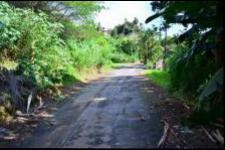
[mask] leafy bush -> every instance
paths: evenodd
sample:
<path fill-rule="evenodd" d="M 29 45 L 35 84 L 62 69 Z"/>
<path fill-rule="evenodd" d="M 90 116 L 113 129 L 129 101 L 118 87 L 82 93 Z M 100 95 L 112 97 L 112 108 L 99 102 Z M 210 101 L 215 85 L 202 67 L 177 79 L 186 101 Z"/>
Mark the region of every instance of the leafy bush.
<path fill-rule="evenodd" d="M 41 12 L 37 14 L 32 11 L 33 10 L 26 9 L 10 8 L 7 4 L 2 2 L 0 6 L 0 13 L 1 11 L 0 19 L 3 25 L 0 31 L 2 36 L 0 36 L 1 40 L 0 45 L 3 52 L 7 57 L 12 59 L 18 63 L 17 72 L 31 78 L 35 85 L 44 86 L 42 87 L 48 86 L 51 82 L 50 78 L 51 78 L 55 75 L 51 72 L 58 72 L 62 67 L 63 62 L 57 62 L 63 55 L 59 50 L 62 45 L 63 41 L 57 36 L 63 29 L 62 24 L 49 22 L 47 15 Z M 51 77 L 47 78 L 50 73 Z M 50 61 L 52 63 L 46 63 Z M 58 65 L 61 64 L 61 66 Z"/>
<path fill-rule="evenodd" d="M 37 14 L 28 9 L 10 8 L 7 4 L 2 2 L 0 11 L 1 13 L 0 17 L 1 19 L 2 27 L 0 31 L 2 36 L 1 37 L 0 45 L 7 57 L 10 58 L 18 63 L 17 74 L 23 74 L 26 78 L 31 78 L 34 84 L 41 90 L 56 83 L 61 83 L 65 77 L 69 75 L 73 76 L 76 70 L 80 70 L 83 68 L 95 67 L 100 68 L 106 64 L 111 62 L 111 49 L 113 49 L 113 44 L 109 42 L 109 39 L 105 38 L 103 34 L 97 33 L 93 27 L 88 27 L 92 32 L 93 36 L 85 35 L 81 33 L 86 38 L 82 41 L 76 41 L 73 39 L 67 39 L 72 35 L 67 35 L 66 44 L 60 37 L 64 30 L 64 28 L 62 24 L 54 22 L 50 22 L 47 15 L 41 12 Z M 77 26 L 68 23 L 70 26 L 70 31 L 77 31 Z"/>
<path fill-rule="evenodd" d="M 137 56 L 133 55 L 130 56 L 130 55 L 123 53 L 116 52 L 112 54 L 112 56 L 111 60 L 116 63 L 129 62 L 135 62 L 137 60 Z"/>
<path fill-rule="evenodd" d="M 34 90 L 37 92 L 42 92 L 46 90 L 46 88 L 53 87 L 58 84 L 63 84 L 77 81 L 77 75 L 84 69 L 98 68 L 99 69 L 104 66 L 111 63 L 112 55 L 112 51 L 115 50 L 115 41 L 109 37 L 104 36 L 102 33 L 97 32 L 95 26 L 87 25 L 85 29 L 87 33 L 85 34 L 84 30 L 79 31 L 82 27 L 68 23 L 66 27 L 70 26 L 66 31 L 62 23 L 51 21 L 47 14 L 40 12 L 36 13 L 29 9 L 12 8 L 6 2 L 0 2 L 0 51 L 1 49 L 0 58 L 0 67 L 2 72 L 2 68 L 13 69 L 13 73 L 20 79 L 22 77 L 23 81 L 27 81 L 32 83 L 32 87 L 25 93 L 30 95 L 29 90 Z M 81 37 L 74 38 L 76 32 L 80 33 Z M 23 88 L 17 88 L 20 93 Z M 23 86 L 26 84 L 22 83 L 20 84 Z M 19 97 L 20 101 L 23 97 Z M 70 32 L 73 34 L 66 34 Z M 23 98 L 27 98 L 27 95 Z"/>
<path fill-rule="evenodd" d="M 121 40 L 120 38 L 121 42 L 118 46 L 118 49 L 125 53 L 129 55 L 132 55 L 135 51 L 136 47 L 135 43 L 131 40 L 125 37 L 126 38 L 121 38 Z"/>
<path fill-rule="evenodd" d="M 111 40 L 114 43 L 112 43 L 114 46 L 112 53 L 112 58 L 111 56 L 112 61 L 117 63 L 126 62 L 133 62 L 138 60 L 138 56 L 137 45 L 135 42 L 135 40 L 130 37 L 125 37 L 121 36 L 113 39 L 112 37 Z"/>
<path fill-rule="evenodd" d="M 201 55 L 197 55 L 192 58 L 189 62 L 183 61 L 182 59 L 186 53 L 186 51 L 187 47 L 183 44 L 182 45 L 178 45 L 175 50 L 171 57 L 167 60 L 169 73 L 171 78 L 171 85 L 170 89 L 173 91 L 178 91 L 180 92 L 191 100 L 196 100 L 199 95 L 201 85 L 205 83 L 210 77 L 209 75 L 213 75 L 213 71 L 214 73 L 216 69 L 215 63 L 212 59 L 209 53 L 205 53 Z"/>

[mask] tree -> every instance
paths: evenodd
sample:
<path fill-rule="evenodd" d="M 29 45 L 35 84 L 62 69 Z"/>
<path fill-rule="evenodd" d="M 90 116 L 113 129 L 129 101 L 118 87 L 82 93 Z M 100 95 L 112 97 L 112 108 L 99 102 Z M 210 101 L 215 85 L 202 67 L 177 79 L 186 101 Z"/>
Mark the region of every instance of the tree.
<path fill-rule="evenodd" d="M 57 20 L 68 20 L 68 19 L 72 21 L 75 20 L 77 21 L 88 22 L 93 19 L 93 15 L 97 12 L 104 8 L 101 4 L 100 2 L 92 1 L 45 1 L 5 1 L 9 4 L 19 8 L 30 8 L 34 10 L 36 12 L 40 11 L 40 10 L 46 13 L 52 17 L 52 19 Z"/>
<path fill-rule="evenodd" d="M 165 60 L 168 54 L 168 50 L 167 39 L 167 30 L 169 27 L 169 25 L 164 22 L 162 25 L 162 26 L 159 30 L 161 31 L 159 32 L 164 31 L 165 33 L 165 38 L 163 43 L 164 47 L 164 51 L 163 64 L 164 69 L 166 65 Z"/>
<path fill-rule="evenodd" d="M 161 59 L 163 54 L 161 43 L 156 37 L 157 35 L 155 30 L 147 29 L 149 30 L 143 30 L 139 35 L 139 50 L 140 56 L 143 61 L 144 64 L 147 64 L 148 62 L 151 64 L 148 64 L 150 68 L 154 68 L 155 65 L 157 61 Z"/>
<path fill-rule="evenodd" d="M 200 44 L 204 43 L 203 45 L 205 45 L 205 50 L 210 50 L 214 49 L 214 51 L 219 51 L 219 49 L 215 49 L 215 44 L 212 43 L 216 43 L 220 45 L 223 43 L 219 42 L 214 39 L 210 40 L 210 43 L 206 42 L 204 41 L 206 41 L 216 34 L 217 35 L 217 39 L 221 39 L 221 35 L 223 31 L 223 17 L 222 13 L 223 3 L 218 1 L 208 2 L 196 2 L 192 3 L 181 1 L 183 2 L 165 1 L 163 2 L 152 2 L 152 6 L 153 10 L 158 10 L 158 12 L 154 15 L 148 18 L 147 17 L 146 23 L 150 22 L 152 20 L 161 16 L 164 18 L 166 24 L 177 23 L 181 24 L 186 27 L 190 24 L 192 25 L 192 28 L 187 31 L 178 38 L 179 42 L 186 40 L 187 40 L 191 41 L 191 45 L 192 44 L 196 43 L 192 50 L 195 54 L 201 52 L 199 49 Z M 218 67 L 222 66 L 222 63 L 221 58 L 218 58 L 217 63 L 218 63 Z M 208 22 L 208 19 L 211 19 L 215 21 Z M 198 38 L 196 40 L 196 37 L 200 37 Z M 204 44 L 207 43 L 207 47 L 206 44 Z"/>
<path fill-rule="evenodd" d="M 172 24 L 177 23 L 187 27 L 188 25 L 192 25 L 192 27 L 184 33 L 177 38 L 177 43 L 185 41 L 190 48 L 186 51 L 186 53 L 183 57 L 178 60 L 185 61 L 187 65 L 194 56 L 206 53 L 210 54 L 214 57 L 214 61 L 217 67 L 217 70 L 200 95 L 200 101 L 202 102 L 217 91 L 219 96 L 214 96 L 212 107 L 220 106 L 223 102 L 223 91 L 224 87 L 223 82 L 223 67 L 224 52 L 223 48 L 224 44 L 224 40 L 222 36 L 224 31 L 223 24 L 223 15 L 224 3 L 221 1 L 202 1 L 196 2 L 178 1 L 180 2 L 172 1 L 164 1 L 162 2 L 156 1 L 151 3 L 152 7 L 152 10 L 156 12 L 155 14 L 151 16 L 146 19 L 146 23 L 150 22 L 155 19 L 162 16 L 166 24 Z"/>
<path fill-rule="evenodd" d="M 141 27 L 139 23 L 139 20 L 137 18 L 133 18 L 135 19 L 131 22 L 130 22 L 126 19 L 125 19 L 123 24 L 118 25 L 114 27 L 115 28 L 111 30 L 111 35 L 113 36 L 124 35 L 126 35 L 124 36 L 129 35 L 133 33 L 136 33 L 140 31 Z"/>

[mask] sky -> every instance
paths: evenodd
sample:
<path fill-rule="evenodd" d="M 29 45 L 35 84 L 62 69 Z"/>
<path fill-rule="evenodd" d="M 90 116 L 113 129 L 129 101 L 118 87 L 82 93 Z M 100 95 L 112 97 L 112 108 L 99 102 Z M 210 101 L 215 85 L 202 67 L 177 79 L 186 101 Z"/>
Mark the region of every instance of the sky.
<path fill-rule="evenodd" d="M 152 22 L 147 24 L 144 23 L 146 19 L 150 16 L 154 14 L 154 13 L 151 9 L 150 1 L 104 1 L 103 5 L 107 8 L 96 15 L 95 19 L 96 23 L 100 23 L 102 27 L 105 27 L 106 29 L 110 29 L 119 24 L 123 24 L 125 17 L 129 21 L 133 21 L 134 17 L 138 17 L 139 22 L 143 23 L 144 28 L 151 28 L 154 23 L 155 26 L 159 26 L 162 21 L 160 18 L 156 19 Z M 184 31 L 184 27 L 181 25 L 174 25 L 169 29 L 168 30 L 168 35 L 171 36 L 182 33 Z"/>

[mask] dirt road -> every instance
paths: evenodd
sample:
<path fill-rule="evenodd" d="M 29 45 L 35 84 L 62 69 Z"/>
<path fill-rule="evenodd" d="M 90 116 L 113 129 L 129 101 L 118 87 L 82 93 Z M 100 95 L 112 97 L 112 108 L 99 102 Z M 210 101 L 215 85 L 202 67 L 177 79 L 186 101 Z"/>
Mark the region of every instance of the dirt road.
<path fill-rule="evenodd" d="M 146 78 L 140 74 L 143 70 L 143 66 L 140 64 L 133 64 L 131 65 L 125 65 L 117 69 L 113 70 L 103 78 L 88 85 L 77 94 L 76 94 L 53 114 L 48 116 L 52 121 L 52 124 L 48 126 L 41 124 L 36 128 L 31 138 L 27 139 L 21 144 L 16 145 L 16 147 L 63 147 L 86 148 L 155 148 L 162 134 L 162 127 L 160 123 L 160 113 L 152 104 L 160 99 L 159 95 L 155 94 L 154 90 L 146 90 Z"/>

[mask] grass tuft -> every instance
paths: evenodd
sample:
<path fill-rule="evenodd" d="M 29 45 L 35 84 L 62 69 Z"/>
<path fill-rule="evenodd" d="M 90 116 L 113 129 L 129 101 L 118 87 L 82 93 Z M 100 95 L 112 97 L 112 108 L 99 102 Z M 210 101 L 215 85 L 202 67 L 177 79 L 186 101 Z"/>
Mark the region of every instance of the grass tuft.
<path fill-rule="evenodd" d="M 162 70 L 158 70 L 154 69 L 155 70 L 146 70 L 144 73 L 148 78 L 156 84 L 163 88 L 167 90 L 169 90 L 170 82 L 170 80 L 168 72 Z"/>

